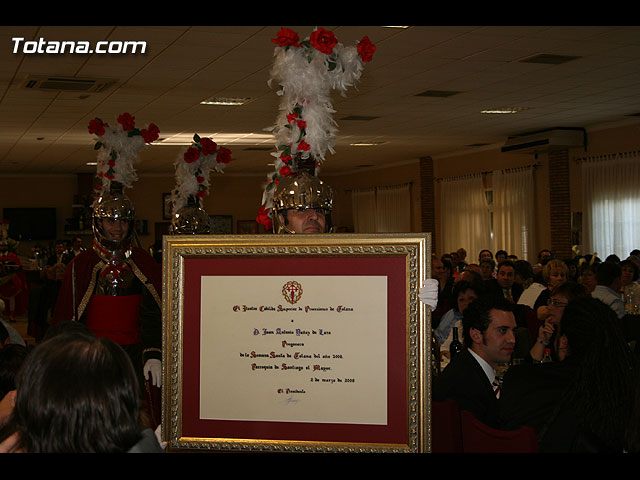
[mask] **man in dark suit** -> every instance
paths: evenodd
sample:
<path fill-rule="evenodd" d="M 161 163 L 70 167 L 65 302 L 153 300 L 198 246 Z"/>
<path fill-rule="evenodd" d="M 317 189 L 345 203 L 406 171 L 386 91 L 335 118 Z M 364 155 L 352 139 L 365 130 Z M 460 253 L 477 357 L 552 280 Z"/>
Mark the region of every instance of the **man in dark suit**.
<path fill-rule="evenodd" d="M 496 367 L 509 361 L 514 350 L 516 323 L 513 311 L 513 305 L 500 297 L 488 295 L 475 300 L 467 307 L 462 321 L 464 342 L 466 349 L 454 357 L 450 363 L 433 382 L 433 401 L 442 401 L 450 397 L 457 401 L 460 409 L 469 411 L 486 424 L 492 426 L 498 426 L 498 404 L 499 388 L 496 380 Z"/>
<path fill-rule="evenodd" d="M 81 237 L 77 236 L 78 237 L 74 237 L 71 247 L 67 252 L 63 260 L 63 263 L 67 264 L 76 256 L 83 252 L 85 250 L 83 247 L 83 241 Z"/>
<path fill-rule="evenodd" d="M 64 264 L 68 263 L 66 258 L 65 245 L 63 241 L 57 241 L 55 245 L 54 252 L 47 260 L 47 266 L 51 266 L 62 263 Z"/>
<path fill-rule="evenodd" d="M 524 289 L 520 283 L 515 283 L 515 263 L 509 260 L 505 260 L 500 263 L 497 270 L 496 278 L 489 281 L 489 290 L 494 293 L 502 296 L 511 303 L 517 304 L 518 301 Z"/>

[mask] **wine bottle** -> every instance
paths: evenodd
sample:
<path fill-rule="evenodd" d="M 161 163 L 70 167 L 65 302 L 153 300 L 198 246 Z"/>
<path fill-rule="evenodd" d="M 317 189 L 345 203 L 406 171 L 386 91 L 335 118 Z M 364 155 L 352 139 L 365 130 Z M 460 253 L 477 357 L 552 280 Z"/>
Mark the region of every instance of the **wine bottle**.
<path fill-rule="evenodd" d="M 457 327 L 453 327 L 452 334 L 452 340 L 449 348 L 450 356 L 450 361 L 451 359 L 452 361 L 456 354 L 460 353 L 462 349 L 462 345 L 458 338 L 458 329 Z"/>

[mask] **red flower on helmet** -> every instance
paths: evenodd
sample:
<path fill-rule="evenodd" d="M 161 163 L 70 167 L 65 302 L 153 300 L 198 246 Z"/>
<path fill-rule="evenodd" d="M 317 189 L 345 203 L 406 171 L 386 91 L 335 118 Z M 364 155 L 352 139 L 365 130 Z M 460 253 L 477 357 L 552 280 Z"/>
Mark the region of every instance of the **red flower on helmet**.
<path fill-rule="evenodd" d="M 282 27 L 278 33 L 276 38 L 271 40 L 272 42 L 277 44 L 282 47 L 291 46 L 299 46 L 299 38 L 298 34 L 294 31 L 288 28 Z"/>
<path fill-rule="evenodd" d="M 338 42 L 333 32 L 327 30 L 321 27 L 310 34 L 309 40 L 312 46 L 321 52 L 329 55 L 332 53 L 333 49 Z"/>
<path fill-rule="evenodd" d="M 217 144 L 214 141 L 209 138 L 203 138 L 200 140 L 200 144 L 202 148 L 202 153 L 205 155 L 209 155 L 214 154 L 217 148 Z"/>
<path fill-rule="evenodd" d="M 89 133 L 94 134 L 96 134 L 100 136 L 104 135 L 105 131 L 105 127 L 106 125 L 101 119 L 97 118 L 92 120 L 91 120 L 88 127 Z"/>
<path fill-rule="evenodd" d="M 298 150 L 302 151 L 306 151 L 310 150 L 310 145 L 304 140 L 302 140 L 298 145 Z"/>
<path fill-rule="evenodd" d="M 284 166 L 280 168 L 279 173 L 281 176 L 286 177 L 291 176 L 293 173 L 291 169 L 288 165 L 284 165 Z"/>
<path fill-rule="evenodd" d="M 280 158 L 284 163 L 289 164 L 292 160 L 292 158 L 290 154 L 286 154 L 283 152 L 280 157 Z"/>
<path fill-rule="evenodd" d="M 135 126 L 135 117 L 134 117 L 128 113 L 123 113 L 118 117 L 117 121 L 122 125 L 123 129 L 123 130 L 127 131 L 132 130 Z"/>
<path fill-rule="evenodd" d="M 189 147 L 185 153 L 184 156 L 184 161 L 187 163 L 192 163 L 196 161 L 199 157 L 200 156 L 200 152 L 197 148 L 193 147 Z"/>
<path fill-rule="evenodd" d="M 147 129 L 141 129 L 141 135 L 146 143 L 150 143 L 158 139 L 160 130 L 154 123 L 150 123 Z"/>
<path fill-rule="evenodd" d="M 226 164 L 232 161 L 231 152 L 228 148 L 224 147 L 220 147 L 217 158 L 217 162 Z"/>
<path fill-rule="evenodd" d="M 376 46 L 371 42 L 368 36 L 364 36 L 358 44 L 357 49 L 360 56 L 363 62 L 367 62 L 371 61 L 373 55 L 376 50 Z"/>
<path fill-rule="evenodd" d="M 270 209 L 267 209 L 263 206 L 261 206 L 258 212 L 258 214 L 256 218 L 256 222 L 265 226 L 266 230 L 271 230 L 273 225 L 271 218 L 269 217 Z"/>

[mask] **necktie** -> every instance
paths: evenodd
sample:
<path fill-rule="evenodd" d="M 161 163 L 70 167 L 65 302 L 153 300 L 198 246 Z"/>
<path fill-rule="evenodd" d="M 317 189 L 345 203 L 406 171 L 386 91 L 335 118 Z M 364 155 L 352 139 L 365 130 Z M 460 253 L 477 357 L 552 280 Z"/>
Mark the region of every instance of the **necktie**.
<path fill-rule="evenodd" d="M 513 297 L 512 297 L 510 289 L 504 289 L 504 294 L 506 299 L 511 303 L 515 303 Z"/>
<path fill-rule="evenodd" d="M 498 379 L 496 378 L 495 378 L 492 384 L 494 392 L 494 394 L 496 395 L 496 399 L 500 397 L 500 383 Z"/>

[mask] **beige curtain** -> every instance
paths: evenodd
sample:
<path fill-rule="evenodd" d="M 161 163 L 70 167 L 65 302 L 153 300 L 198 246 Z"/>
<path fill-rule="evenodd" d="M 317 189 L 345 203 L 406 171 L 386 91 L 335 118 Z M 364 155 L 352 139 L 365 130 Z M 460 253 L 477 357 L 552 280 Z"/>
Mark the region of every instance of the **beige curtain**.
<path fill-rule="evenodd" d="M 491 242 L 490 218 L 482 176 L 478 174 L 452 179 L 441 179 L 440 184 L 442 247 L 442 252 L 452 252 L 461 247 L 466 249 L 471 260 L 481 249 L 490 248 Z"/>
<path fill-rule="evenodd" d="M 359 233 L 411 232 L 411 208 L 410 183 L 396 186 L 384 186 L 352 191 L 352 210 L 354 222 L 354 232 Z"/>
<path fill-rule="evenodd" d="M 377 187 L 376 192 L 376 232 L 381 233 L 411 232 L 411 209 L 410 184 L 403 184 L 405 185 Z"/>
<path fill-rule="evenodd" d="M 493 252 L 501 249 L 505 250 L 510 254 L 515 254 L 520 259 L 531 261 L 535 260 L 535 249 L 532 242 L 535 237 L 533 233 L 534 223 L 534 167 L 525 167 L 520 169 L 514 169 L 507 171 L 493 171 Z"/>
<path fill-rule="evenodd" d="M 354 190 L 352 192 L 352 209 L 355 233 L 376 233 L 376 195 L 375 188 L 366 189 Z"/>
<path fill-rule="evenodd" d="M 617 154 L 611 158 L 593 159 L 582 162 L 583 222 L 583 253 L 597 253 L 602 260 L 613 253 L 623 259 L 627 257 L 632 250 L 640 247 L 640 157 L 636 151 L 628 154 Z"/>

